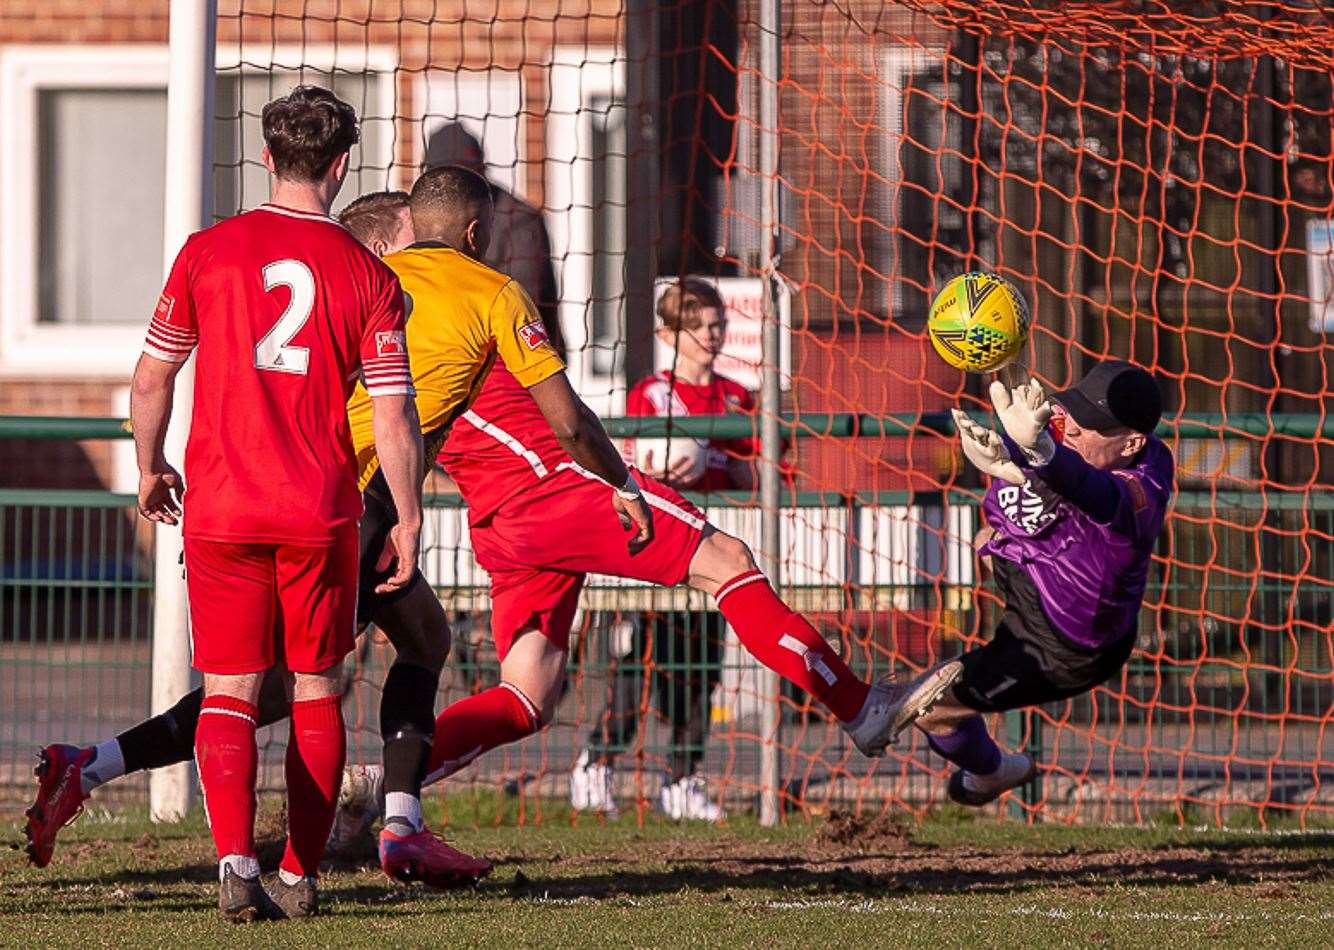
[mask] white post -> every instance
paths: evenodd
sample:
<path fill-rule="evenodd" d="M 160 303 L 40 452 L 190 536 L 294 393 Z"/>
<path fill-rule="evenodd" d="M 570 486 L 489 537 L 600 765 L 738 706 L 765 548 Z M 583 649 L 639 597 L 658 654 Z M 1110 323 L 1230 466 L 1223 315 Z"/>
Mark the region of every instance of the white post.
<path fill-rule="evenodd" d="M 760 403 L 761 429 L 760 498 L 761 502 L 761 539 L 760 566 L 781 594 L 781 435 L 779 427 L 781 408 L 781 335 L 776 297 L 777 260 L 779 143 L 778 139 L 780 62 L 780 0 L 762 0 L 760 7 L 760 173 L 762 193 L 760 265 L 764 282 Z M 779 748 L 780 702 L 778 677 L 772 671 L 762 668 L 760 678 L 762 720 L 760 821 L 765 827 L 777 824 L 780 818 L 780 752 Z"/>
<path fill-rule="evenodd" d="M 171 0 L 169 40 L 170 58 L 167 104 L 164 235 L 164 279 L 187 236 L 206 225 L 211 218 L 212 126 L 214 108 L 216 0 Z M 182 546 L 180 528 L 158 525 L 155 535 L 155 582 L 152 661 L 152 714 L 167 710 L 192 688 L 186 593 L 180 561 Z M 150 814 L 154 821 L 178 821 L 189 809 L 194 784 L 191 763 L 184 763 L 150 772 Z M 181 470 L 192 408 L 194 369 L 192 358 L 178 375 L 172 421 L 166 437 L 166 458 Z"/>

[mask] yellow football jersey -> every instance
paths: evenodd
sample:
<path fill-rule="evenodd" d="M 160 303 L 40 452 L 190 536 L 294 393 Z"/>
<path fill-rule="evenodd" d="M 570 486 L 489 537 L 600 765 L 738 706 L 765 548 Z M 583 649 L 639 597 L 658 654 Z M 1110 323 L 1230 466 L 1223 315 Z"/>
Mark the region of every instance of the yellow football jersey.
<path fill-rule="evenodd" d="M 412 305 L 405 334 L 428 464 L 432 464 L 451 423 L 467 410 L 497 355 L 524 387 L 530 387 L 564 370 L 564 364 L 548 338 L 532 301 L 516 281 L 443 244 L 425 241 L 383 258 L 397 276 Z M 362 489 L 380 467 L 373 442 L 371 397 L 359 382 L 347 406 Z"/>

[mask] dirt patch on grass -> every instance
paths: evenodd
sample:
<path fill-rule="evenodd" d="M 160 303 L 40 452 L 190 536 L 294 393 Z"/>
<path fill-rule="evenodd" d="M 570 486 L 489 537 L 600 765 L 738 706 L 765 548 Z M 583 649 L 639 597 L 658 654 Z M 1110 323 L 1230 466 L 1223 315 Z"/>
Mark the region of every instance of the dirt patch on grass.
<path fill-rule="evenodd" d="M 851 851 L 856 853 L 901 851 L 913 846 L 913 822 L 903 815 L 887 813 L 871 816 L 858 816 L 847 812 L 833 811 L 814 836 L 812 843 L 815 849 L 835 853 Z"/>
<path fill-rule="evenodd" d="M 798 848 L 776 843 L 748 840 L 722 832 L 715 838 L 645 842 L 642 848 L 624 845 L 597 852 L 563 856 L 551 861 L 521 861 L 527 890 L 567 898 L 665 894 L 682 890 L 731 892 L 779 888 L 823 895 L 950 894 L 1016 894 L 1060 887 L 1064 893 L 1092 898 L 1111 887 L 1223 886 L 1252 888 L 1258 896 L 1282 897 L 1301 883 L 1329 878 L 1331 863 L 1312 854 L 1257 847 L 1180 847 L 1050 851 L 933 846 L 914 843 L 911 826 L 880 818 L 835 817 Z M 644 866 L 648 856 L 662 865 L 655 869 Z"/>

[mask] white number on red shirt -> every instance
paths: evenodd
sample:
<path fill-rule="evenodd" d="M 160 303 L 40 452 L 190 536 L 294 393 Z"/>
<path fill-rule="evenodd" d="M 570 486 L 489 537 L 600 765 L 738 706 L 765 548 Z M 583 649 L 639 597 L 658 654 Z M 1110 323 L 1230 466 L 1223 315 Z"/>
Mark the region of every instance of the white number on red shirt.
<path fill-rule="evenodd" d="M 265 291 L 271 291 L 283 285 L 291 289 L 291 297 L 289 303 L 275 324 L 255 347 L 255 365 L 257 369 L 306 375 L 309 362 L 309 351 L 308 347 L 290 346 L 290 342 L 308 320 L 315 302 L 315 283 L 312 273 L 304 263 L 293 259 L 284 259 L 267 264 L 263 270 Z"/>

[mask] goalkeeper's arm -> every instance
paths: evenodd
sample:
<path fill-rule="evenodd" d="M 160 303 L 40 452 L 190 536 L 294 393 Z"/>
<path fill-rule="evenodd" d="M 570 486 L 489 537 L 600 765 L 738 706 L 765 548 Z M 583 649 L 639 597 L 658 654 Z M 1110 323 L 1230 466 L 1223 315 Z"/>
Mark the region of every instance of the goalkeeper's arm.
<path fill-rule="evenodd" d="M 1002 432 L 1001 436 L 1012 458 L 1021 460 L 1023 467 L 1033 472 L 1049 487 L 1100 524 L 1112 524 L 1124 499 L 1122 480 L 1089 464 L 1076 452 L 1058 443 L 1053 443 L 1054 452 L 1041 464 L 1036 464 L 1007 433 Z"/>

